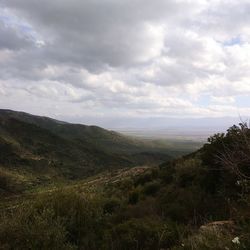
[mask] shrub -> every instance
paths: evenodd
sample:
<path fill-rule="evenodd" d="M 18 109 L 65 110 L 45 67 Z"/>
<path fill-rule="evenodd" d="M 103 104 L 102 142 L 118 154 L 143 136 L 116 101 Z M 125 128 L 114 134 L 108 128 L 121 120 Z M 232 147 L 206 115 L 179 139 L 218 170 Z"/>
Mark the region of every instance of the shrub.
<path fill-rule="evenodd" d="M 143 185 L 148 182 L 152 180 L 153 178 L 152 174 L 151 172 L 148 172 L 144 173 L 144 174 L 137 177 L 135 181 L 135 186 L 142 185 Z"/>
<path fill-rule="evenodd" d="M 69 244 L 66 237 L 67 233 L 62 218 L 56 217 L 54 211 L 50 209 L 44 209 L 40 211 L 35 210 L 33 206 L 29 207 L 28 206 L 21 209 L 12 217 L 2 217 L 0 225 L 0 241 L 1 249 L 15 249 L 19 250 L 34 249 L 74 249 L 73 245 Z"/>
<path fill-rule="evenodd" d="M 156 218 L 149 218 L 145 219 L 132 219 L 125 222 L 114 227 L 110 232 L 109 236 L 107 240 L 109 247 L 108 249 L 125 250 L 129 249 L 134 250 L 140 249 L 140 250 L 165 249 L 169 248 L 169 247 L 174 245 L 178 240 L 179 236 L 175 226 L 169 224 L 165 224 Z"/>
<path fill-rule="evenodd" d="M 148 183 L 144 186 L 143 191 L 144 194 L 146 195 L 150 195 L 154 196 L 157 193 L 161 186 L 159 182 L 160 181 L 155 181 Z"/>
<path fill-rule="evenodd" d="M 9 178 L 4 172 L 0 171 L 0 189 L 7 190 L 8 190 L 9 186 Z"/>
<path fill-rule="evenodd" d="M 137 203 L 139 200 L 139 192 L 137 190 L 133 190 L 135 191 L 132 191 L 129 195 L 128 203 L 133 205 Z"/>
<path fill-rule="evenodd" d="M 118 210 L 120 206 L 120 202 L 119 200 L 114 198 L 109 198 L 111 199 L 107 199 L 104 203 L 103 208 L 103 212 L 106 214 L 111 214 Z"/>
<path fill-rule="evenodd" d="M 47 194 L 38 198 L 32 203 L 25 204 L 21 207 L 17 208 L 17 211 L 9 215 L 2 218 L 0 225 L 0 245 L 6 246 L 6 249 L 70 249 L 76 246 L 85 249 L 98 249 L 103 236 L 102 232 L 104 225 L 104 221 L 101 203 L 100 203 L 98 199 L 92 199 L 89 197 L 85 197 L 70 191 L 61 191 L 51 194 Z"/>

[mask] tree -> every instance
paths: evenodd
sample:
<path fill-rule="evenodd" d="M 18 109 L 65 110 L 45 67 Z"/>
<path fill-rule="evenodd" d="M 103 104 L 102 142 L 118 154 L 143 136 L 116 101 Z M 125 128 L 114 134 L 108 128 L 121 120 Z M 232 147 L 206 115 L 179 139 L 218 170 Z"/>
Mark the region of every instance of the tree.
<path fill-rule="evenodd" d="M 222 146 L 221 150 L 217 153 L 216 157 L 218 162 L 227 170 L 228 170 L 237 176 L 240 180 L 246 180 L 250 181 L 250 130 L 247 123 L 240 123 L 239 126 L 235 126 L 235 125 L 228 129 L 226 135 L 222 136 Z"/>

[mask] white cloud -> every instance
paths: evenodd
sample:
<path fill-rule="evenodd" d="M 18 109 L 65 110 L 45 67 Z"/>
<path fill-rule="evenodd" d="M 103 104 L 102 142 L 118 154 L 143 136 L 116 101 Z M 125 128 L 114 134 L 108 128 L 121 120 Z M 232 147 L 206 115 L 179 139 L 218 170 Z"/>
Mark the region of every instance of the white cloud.
<path fill-rule="evenodd" d="M 73 108 L 75 116 L 83 117 L 89 113 L 105 117 L 115 116 L 119 113 L 141 117 L 155 116 L 172 117 L 204 117 L 237 116 L 240 111 L 246 116 L 249 112 L 250 102 L 244 101 L 244 107 L 237 108 L 235 100 L 243 95 L 250 96 L 250 4 L 248 0 L 236 1 L 201 0 L 155 1 L 130 0 L 118 1 L 111 0 L 99 1 L 86 0 L 38 1 L 1 0 L 2 9 L 0 14 L 0 107 L 19 108 L 31 112 L 51 115 L 70 116 Z"/>
<path fill-rule="evenodd" d="M 231 96 L 221 97 L 222 96 L 217 97 L 219 96 L 212 96 L 211 98 L 211 102 L 214 103 L 227 105 L 230 104 L 230 105 L 234 103 L 235 103 L 235 98 Z"/>

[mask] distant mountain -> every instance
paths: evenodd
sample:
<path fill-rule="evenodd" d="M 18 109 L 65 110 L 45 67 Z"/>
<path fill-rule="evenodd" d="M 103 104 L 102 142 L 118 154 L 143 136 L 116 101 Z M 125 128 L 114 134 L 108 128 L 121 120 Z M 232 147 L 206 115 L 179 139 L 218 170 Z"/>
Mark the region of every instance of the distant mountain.
<path fill-rule="evenodd" d="M 155 164 L 172 158 L 171 157 L 164 146 L 157 146 L 153 143 L 128 137 L 113 131 L 109 131 L 96 126 L 87 126 L 79 124 L 72 124 L 45 117 L 36 116 L 25 113 L 8 110 L 0 110 L 0 179 L 2 175 L 2 181 L 6 179 L 15 179 L 13 186 L 17 187 L 18 182 L 22 187 L 23 183 L 30 185 L 36 185 L 40 183 L 54 182 L 56 180 L 61 180 L 80 179 L 103 170 L 135 166 L 145 164 Z"/>
<path fill-rule="evenodd" d="M 4 121 L 10 120 L 18 122 L 26 123 L 34 125 L 42 129 L 48 130 L 55 135 L 67 140 L 75 141 L 83 143 L 84 142 L 88 147 L 92 147 L 104 150 L 102 151 L 121 153 L 121 152 L 140 153 L 145 150 L 156 151 L 158 152 L 160 147 L 156 147 L 155 144 L 151 144 L 147 141 L 140 140 L 129 136 L 126 136 L 116 132 L 107 130 L 97 126 L 88 126 L 80 124 L 73 124 L 45 117 L 31 115 L 27 113 L 8 110 L 0 110 L 0 116 L 1 128 L 4 124 Z"/>

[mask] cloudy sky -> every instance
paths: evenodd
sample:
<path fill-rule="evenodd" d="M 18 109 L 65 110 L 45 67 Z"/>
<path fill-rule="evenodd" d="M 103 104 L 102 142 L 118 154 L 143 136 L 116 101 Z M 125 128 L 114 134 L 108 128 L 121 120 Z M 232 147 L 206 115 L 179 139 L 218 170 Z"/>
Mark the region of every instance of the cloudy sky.
<path fill-rule="evenodd" d="M 0 107 L 29 112 L 34 114 L 50 116 L 55 118 L 86 123 L 93 123 L 113 127 L 119 123 L 126 127 L 126 121 L 136 120 L 144 126 L 145 121 L 157 121 L 182 118 L 191 119 L 203 118 L 207 121 L 211 118 L 250 116 L 250 0 L 77 0 L 0 0 Z"/>

